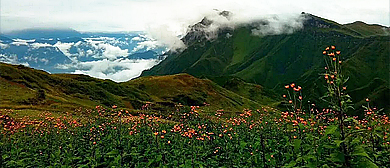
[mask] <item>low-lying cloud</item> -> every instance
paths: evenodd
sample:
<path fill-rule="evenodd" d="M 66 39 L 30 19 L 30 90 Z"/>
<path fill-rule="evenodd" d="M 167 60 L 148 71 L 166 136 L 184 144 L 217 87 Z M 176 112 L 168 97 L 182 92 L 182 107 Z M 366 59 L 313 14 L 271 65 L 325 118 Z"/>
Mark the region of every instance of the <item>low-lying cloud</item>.
<path fill-rule="evenodd" d="M 114 60 L 118 58 L 119 57 L 124 57 L 129 55 L 128 49 L 126 49 L 122 50 L 121 48 L 117 46 L 113 46 L 109 44 L 100 44 L 96 46 L 98 50 L 99 49 L 103 50 L 103 53 L 100 55 L 97 56 L 101 58 L 106 58 L 110 60 Z"/>
<path fill-rule="evenodd" d="M 119 57 L 125 57 L 129 55 L 129 53 L 128 49 L 121 49 L 120 47 L 112 45 L 103 41 L 96 41 L 96 39 L 87 38 L 85 44 L 80 41 L 76 43 L 70 42 L 72 43 L 64 43 L 59 41 L 55 44 L 52 46 L 59 48 L 59 50 L 72 60 L 77 60 L 77 57 L 86 57 L 91 56 L 97 59 L 105 59 L 114 60 L 118 58 Z M 77 52 L 75 53 L 71 53 L 70 50 L 72 47 L 76 47 Z M 79 48 L 80 46 L 88 48 L 89 49 L 84 51 L 84 50 Z M 36 46 L 45 46 L 45 44 L 36 44 Z"/>
<path fill-rule="evenodd" d="M 37 49 L 43 47 L 54 47 L 50 44 L 46 43 L 32 43 L 31 46 L 32 48 Z"/>
<path fill-rule="evenodd" d="M 64 54 L 72 59 L 74 63 L 68 64 L 62 64 L 57 66 L 58 69 L 70 70 L 75 74 L 83 74 L 102 79 L 110 79 L 117 82 L 124 82 L 139 76 L 143 70 L 148 69 L 159 63 L 160 60 L 154 59 L 131 59 L 127 58 L 128 55 L 141 50 L 152 50 L 160 47 L 156 40 L 151 39 L 144 35 L 141 35 L 131 38 L 130 41 L 137 44 L 130 53 L 128 49 L 123 49 L 113 44 L 120 44 L 121 42 L 114 38 L 96 37 L 98 38 L 84 38 L 85 42 L 69 43 L 65 43 L 57 42 L 54 46 L 58 47 Z M 92 57 L 98 60 L 88 61 L 81 61 L 79 60 L 84 57 Z M 71 53 L 70 51 L 72 47 L 76 47 L 76 53 Z"/>
<path fill-rule="evenodd" d="M 303 26 L 303 22 L 305 19 L 305 15 L 298 14 L 280 15 L 256 15 L 249 17 L 246 15 L 238 14 L 228 11 L 222 11 L 214 9 L 204 15 L 204 20 L 202 19 L 188 25 L 187 26 L 186 31 L 181 34 L 175 34 L 174 32 L 170 31 L 168 26 L 162 25 L 156 28 L 152 29 L 148 29 L 150 36 L 157 39 L 157 45 L 161 43 L 168 46 L 168 48 L 174 51 L 187 48 L 184 44 L 180 39 L 181 37 L 185 36 L 187 32 L 194 31 L 200 31 L 204 32 L 206 39 L 212 40 L 218 37 L 218 33 L 220 30 L 225 28 L 234 29 L 238 27 L 243 26 L 249 25 L 253 27 L 252 31 L 252 35 L 258 36 L 262 36 L 284 34 L 290 34 L 297 30 L 301 29 Z M 232 35 L 228 34 L 225 36 L 228 37 Z M 197 25 L 194 27 L 192 26 Z"/>
<path fill-rule="evenodd" d="M 2 62 L 12 64 L 19 64 L 27 66 L 28 66 L 30 65 L 26 62 L 19 62 L 17 55 L 13 54 L 9 55 L 4 54 L 0 54 L 0 62 Z"/>
<path fill-rule="evenodd" d="M 180 49 L 184 49 L 186 47 L 182 40 L 180 39 L 180 35 L 177 34 L 169 29 L 169 26 L 165 25 L 158 25 L 160 26 L 151 27 L 147 30 L 148 34 L 154 39 L 156 40 L 156 45 L 159 46 L 166 46 L 172 51 L 176 51 Z"/>
<path fill-rule="evenodd" d="M 73 44 L 74 46 L 74 43 L 63 43 L 59 41 L 57 43 L 53 45 L 53 46 L 58 48 L 64 55 L 70 58 L 71 58 L 72 54 L 71 55 L 69 51 Z"/>
<path fill-rule="evenodd" d="M 18 46 L 23 45 L 30 45 L 28 43 L 34 42 L 36 40 L 28 40 L 18 39 L 14 39 L 14 41 L 10 44 Z"/>
<path fill-rule="evenodd" d="M 6 44 L 0 42 L 1 53 L 0 54 L 0 62 L 15 64 L 22 64 L 28 66 L 32 65 L 35 68 L 49 68 L 58 72 L 62 72 L 89 75 L 93 77 L 105 79 L 110 79 L 117 82 L 124 82 L 139 76 L 144 69 L 149 69 L 160 62 L 157 58 L 153 59 L 141 59 L 129 58 L 130 54 L 146 52 L 150 50 L 161 53 L 159 52 L 165 49 L 161 47 L 163 44 L 154 39 L 149 38 L 146 34 L 133 34 L 129 36 L 125 35 L 118 37 L 92 37 L 79 39 L 73 42 L 62 42 L 58 40 L 55 42 L 51 41 L 51 44 L 37 40 L 32 40 L 14 39 L 12 43 Z M 72 62 L 55 63 L 49 58 L 53 53 L 60 59 L 61 55 L 69 58 Z M 17 50 L 19 46 L 21 50 L 26 50 L 26 54 L 21 56 L 12 53 Z M 12 50 L 6 50 L 11 47 Z"/>
<path fill-rule="evenodd" d="M 290 34 L 299 29 L 303 28 L 303 21 L 306 19 L 304 14 L 299 16 L 293 17 L 278 17 L 276 16 L 269 18 L 264 19 L 265 23 L 266 24 L 259 24 L 256 28 L 252 29 L 252 33 L 253 35 L 262 36 L 272 35 L 285 34 Z"/>
<path fill-rule="evenodd" d="M 9 45 L 7 44 L 0 43 L 0 49 L 5 49 L 9 47 Z"/>
<path fill-rule="evenodd" d="M 141 75 L 142 71 L 146 69 L 149 69 L 155 65 L 159 62 L 159 60 L 153 59 L 144 60 L 144 59 L 135 60 L 129 59 L 121 59 L 112 61 L 105 59 L 103 60 L 87 62 L 81 62 L 75 66 L 77 66 L 77 70 L 75 70 L 74 74 L 83 74 L 98 78 L 105 79 L 110 79 L 117 82 L 123 82 L 132 79 Z"/>
<path fill-rule="evenodd" d="M 148 50 L 152 50 L 158 47 L 159 46 L 161 45 L 157 43 L 159 42 L 155 40 L 148 40 L 146 41 L 142 41 L 137 43 L 137 46 L 130 52 L 133 53 L 134 53 L 140 50 L 144 49 Z"/>

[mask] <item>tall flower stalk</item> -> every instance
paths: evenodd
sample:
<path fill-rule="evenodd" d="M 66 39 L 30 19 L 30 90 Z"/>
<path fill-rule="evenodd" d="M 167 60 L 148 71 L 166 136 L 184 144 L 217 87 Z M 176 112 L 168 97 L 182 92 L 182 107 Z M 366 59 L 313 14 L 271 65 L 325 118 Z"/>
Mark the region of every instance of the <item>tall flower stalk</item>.
<path fill-rule="evenodd" d="M 341 65 L 342 67 L 342 62 L 340 54 L 341 54 L 341 51 L 337 50 L 335 46 L 329 46 L 331 47 L 326 47 L 323 53 L 326 64 L 325 70 L 324 77 L 326 81 L 327 92 L 325 94 L 322 98 L 324 100 L 328 103 L 331 109 L 335 110 L 339 123 L 339 127 L 340 131 L 342 144 L 341 145 L 341 149 L 344 156 L 345 162 L 345 166 L 350 166 L 349 161 L 350 157 L 348 153 L 348 149 L 344 141 L 346 137 L 344 120 L 346 119 L 346 113 L 348 108 L 352 108 L 352 103 L 351 98 L 346 92 L 346 83 L 349 79 L 343 75 Z"/>

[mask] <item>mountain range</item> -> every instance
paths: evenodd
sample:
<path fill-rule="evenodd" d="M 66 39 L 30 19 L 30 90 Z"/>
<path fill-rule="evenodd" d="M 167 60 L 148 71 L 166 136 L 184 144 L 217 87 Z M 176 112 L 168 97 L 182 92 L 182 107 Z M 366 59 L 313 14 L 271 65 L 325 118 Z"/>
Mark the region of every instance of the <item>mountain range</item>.
<path fill-rule="evenodd" d="M 348 90 L 356 104 L 356 108 L 360 108 L 368 96 L 374 105 L 387 109 L 390 107 L 389 84 L 390 27 L 371 25 L 359 22 L 344 25 L 310 14 L 302 13 L 303 20 L 302 28 L 290 33 L 285 33 L 261 36 L 254 35 L 254 30 L 260 25 L 268 25 L 267 21 L 260 21 L 232 28 L 228 27 L 221 27 L 218 31 L 218 37 L 211 39 L 207 38 L 203 28 L 208 26 L 213 22 L 206 18 L 192 27 L 183 40 L 188 47 L 182 52 L 167 52 L 167 58 L 149 70 L 144 71 L 141 76 L 166 75 L 180 73 L 187 73 L 197 77 L 211 79 L 223 86 L 226 82 L 220 79 L 227 79 L 234 77 L 242 79 L 246 82 L 261 85 L 281 94 L 285 93 L 283 86 L 290 83 L 295 82 L 303 86 L 305 100 L 320 103 L 319 99 L 325 92 L 324 81 L 320 75 L 324 70 L 325 64 L 322 52 L 327 46 L 334 45 L 342 52 L 343 66 L 344 73 L 349 77 Z"/>
<path fill-rule="evenodd" d="M 142 72 L 141 77 L 124 82 L 117 83 L 110 80 L 98 79 L 84 75 L 68 74 L 50 74 L 46 72 L 29 68 L 22 65 L 12 65 L 0 63 L 0 108 L 10 108 L 21 109 L 32 108 L 40 110 L 45 109 L 60 111 L 77 107 L 85 107 L 90 108 L 101 104 L 107 106 L 116 105 L 130 109 L 141 109 L 143 104 L 151 103 L 155 110 L 162 111 L 174 108 L 177 104 L 190 105 L 201 105 L 210 104 L 210 109 L 224 109 L 230 111 L 236 111 L 245 108 L 258 108 L 262 106 L 281 107 L 281 95 L 286 93 L 283 86 L 293 82 L 303 87 L 304 102 L 314 103 L 324 106 L 319 98 L 325 93 L 325 82 L 320 74 L 324 73 L 325 62 L 322 52 L 327 46 L 334 45 L 340 50 L 343 61 L 342 70 L 349 78 L 346 89 L 353 99 L 356 111 L 351 113 L 356 114 L 368 97 L 373 105 L 384 109 L 387 114 L 390 107 L 389 98 L 390 88 L 389 83 L 390 28 L 379 25 L 371 25 L 360 22 L 356 22 L 349 24 L 341 24 L 311 14 L 301 13 L 302 21 L 300 26 L 293 28 L 289 24 L 281 28 L 281 32 L 268 31 L 263 35 L 260 28 L 270 28 L 272 23 L 266 20 L 260 20 L 246 24 L 241 24 L 234 27 L 220 26 L 212 37 L 207 30 L 212 25 L 214 21 L 206 17 L 196 24 L 189 27 L 187 34 L 181 39 L 187 47 L 181 51 L 168 51 L 159 57 L 166 58 L 150 69 Z M 66 57 L 47 54 L 65 62 L 75 60 L 96 63 L 97 59 L 136 59 L 143 58 L 147 59 L 155 57 L 159 50 L 149 50 L 131 55 L 126 54 L 122 55 L 103 53 L 108 50 L 92 51 L 94 56 L 88 57 L 80 57 L 80 53 L 85 53 L 96 44 L 110 44 L 108 38 L 99 35 L 95 37 L 82 37 L 71 39 L 66 38 L 59 42 L 54 40 L 50 45 L 61 44 L 66 40 L 70 40 L 73 45 L 78 44 L 76 48 L 68 47 L 65 52 L 60 52 Z M 12 52 L 3 48 L 5 44 L 27 43 L 30 47 L 34 42 L 22 41 L 1 36 L 2 52 Z M 229 19 L 230 12 L 223 11 L 220 15 Z"/>
<path fill-rule="evenodd" d="M 103 77 L 96 74 L 101 74 L 106 75 L 106 78 L 118 81 L 125 81 L 137 76 L 133 75 L 128 77 L 118 78 L 114 78 L 115 73 L 119 73 L 125 70 L 137 71 L 127 65 L 134 64 L 133 66 L 143 66 L 145 61 L 152 65 L 146 67 L 154 65 L 160 60 L 159 55 L 167 49 L 163 46 L 158 46 L 155 41 L 147 36 L 142 32 L 105 33 L 91 33 L 87 32 L 81 33 L 71 29 L 25 29 L 27 30 L 15 31 L 0 35 L 0 62 L 16 64 L 21 64 L 46 71 L 52 73 L 81 73 L 91 75 L 97 77 Z M 95 69 L 90 64 L 97 63 L 108 64 L 106 69 Z M 140 74 L 144 68 L 139 69 L 135 74 Z"/>
<path fill-rule="evenodd" d="M 127 82 L 118 83 L 108 80 L 98 79 L 84 75 L 70 74 L 50 74 L 44 71 L 34 69 L 21 65 L 13 65 L 0 63 L 0 109 L 6 108 L 21 109 L 59 111 L 59 112 L 70 111 L 78 107 L 87 108 L 93 108 L 98 105 L 102 105 L 110 107 L 116 105 L 123 108 L 132 109 L 141 109 L 143 105 L 148 104 L 152 105 L 153 109 L 164 112 L 170 110 L 174 110 L 176 105 L 180 104 L 186 106 L 194 105 L 203 106 L 206 104 L 212 104 L 208 107 L 213 110 L 224 109 L 231 111 L 239 111 L 247 107 L 255 108 L 264 105 L 271 105 L 277 102 L 270 96 L 274 94 L 258 85 L 248 84 L 239 80 L 232 81 L 231 90 L 224 88 L 209 80 L 205 79 L 199 79 L 187 74 L 178 74 L 165 76 L 145 77 L 131 80 Z M 254 96 L 247 94 L 250 91 Z"/>

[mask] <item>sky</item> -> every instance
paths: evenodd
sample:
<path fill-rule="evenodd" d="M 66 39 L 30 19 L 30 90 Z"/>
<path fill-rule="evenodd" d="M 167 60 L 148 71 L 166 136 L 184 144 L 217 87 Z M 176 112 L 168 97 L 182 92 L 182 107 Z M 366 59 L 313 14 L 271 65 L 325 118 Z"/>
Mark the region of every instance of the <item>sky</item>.
<path fill-rule="evenodd" d="M 0 32 L 5 33 L 10 31 L 31 28 L 71 28 L 83 32 L 146 31 L 163 28 L 175 34 L 183 34 L 186 30 L 188 26 L 199 21 L 206 15 L 215 9 L 222 10 L 227 10 L 243 19 L 250 19 L 262 17 L 269 15 L 291 15 L 303 12 L 309 13 L 344 24 L 356 21 L 361 21 L 372 24 L 390 25 L 389 12 L 389 0 L 329 0 L 325 1 L 303 0 L 195 0 L 89 0 L 0 0 L 1 13 L 0 18 Z"/>

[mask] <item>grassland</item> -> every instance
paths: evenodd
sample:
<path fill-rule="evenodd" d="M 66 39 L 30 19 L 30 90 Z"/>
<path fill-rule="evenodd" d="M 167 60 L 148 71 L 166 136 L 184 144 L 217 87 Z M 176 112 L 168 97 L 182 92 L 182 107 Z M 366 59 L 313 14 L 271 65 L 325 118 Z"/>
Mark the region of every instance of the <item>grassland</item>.
<path fill-rule="evenodd" d="M 36 70 L 22 66 L 12 65 L 0 63 L 0 107 L 4 109 L 25 110 L 34 110 L 56 112 L 69 112 L 80 107 L 83 108 L 93 108 L 98 105 L 103 105 L 106 107 L 110 107 L 114 105 L 128 109 L 140 109 L 148 102 L 157 111 L 163 111 L 172 110 L 176 104 L 204 106 L 206 104 L 210 104 L 209 109 L 223 109 L 231 111 L 239 111 L 245 107 L 249 107 L 253 108 L 265 105 L 277 106 L 278 100 L 273 92 L 268 93 L 260 85 L 247 84 L 242 81 L 230 87 L 236 87 L 240 86 L 240 90 L 234 88 L 226 89 L 207 79 L 199 79 L 187 74 L 181 74 L 165 76 L 151 77 L 145 77 L 121 83 L 116 83 L 109 80 L 103 80 L 90 77 L 83 75 L 57 74 L 49 74 L 43 71 Z"/>

